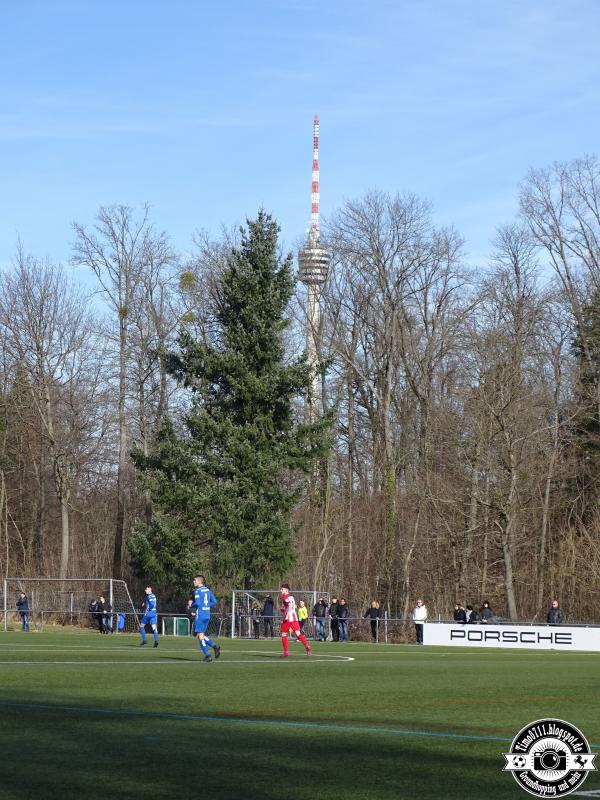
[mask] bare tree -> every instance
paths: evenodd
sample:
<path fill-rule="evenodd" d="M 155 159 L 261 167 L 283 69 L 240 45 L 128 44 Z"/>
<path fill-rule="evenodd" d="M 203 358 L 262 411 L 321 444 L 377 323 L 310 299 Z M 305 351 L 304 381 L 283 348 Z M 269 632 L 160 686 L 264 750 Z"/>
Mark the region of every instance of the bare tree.
<path fill-rule="evenodd" d="M 113 564 L 113 574 L 118 577 L 122 576 L 125 527 L 127 477 L 130 449 L 127 422 L 127 393 L 129 360 L 131 355 L 131 330 L 133 310 L 145 276 L 149 273 L 151 266 L 156 269 L 172 256 L 165 234 L 155 232 L 149 221 L 149 210 L 146 206 L 138 217 L 133 209 L 125 206 L 101 207 L 95 225 L 89 228 L 79 223 L 74 223 L 76 238 L 73 249 L 73 264 L 90 268 L 96 276 L 103 296 L 112 312 L 112 324 L 118 346 L 118 388 L 117 392 L 118 426 L 117 509 L 116 513 Z"/>
<path fill-rule="evenodd" d="M 493 502 L 495 511 L 494 520 L 504 567 L 504 578 L 509 614 L 515 620 L 518 613 L 515 586 L 515 562 L 519 545 L 520 524 L 531 495 L 530 482 L 524 480 L 534 440 L 547 430 L 546 406 L 538 382 L 539 354 L 547 300 L 538 290 L 534 243 L 526 230 L 517 226 L 507 226 L 498 230 L 493 257 L 494 272 L 484 284 L 485 300 L 482 306 L 485 321 L 482 329 L 485 369 L 481 377 L 479 398 L 490 418 L 488 447 L 492 445 L 497 466 Z"/>
<path fill-rule="evenodd" d="M 600 293 L 600 165 L 595 157 L 590 156 L 565 163 L 557 163 L 551 168 L 531 171 L 521 190 L 520 201 L 522 215 L 536 242 L 547 256 L 562 286 L 581 339 L 582 352 L 591 368 L 594 361 L 593 344 L 587 339 L 584 315 L 584 307 L 589 297 Z M 600 379 L 595 386 L 596 418 L 600 426 Z"/>
<path fill-rule="evenodd" d="M 13 270 L 5 274 L 0 285 L 0 319 L 5 345 L 5 354 L 11 361 L 22 388 L 26 387 L 29 403 L 16 409 L 24 425 L 35 421 L 37 432 L 43 445 L 38 459 L 34 459 L 40 493 L 36 501 L 39 511 L 34 546 L 37 568 L 41 569 L 45 543 L 43 516 L 45 507 L 44 492 L 46 465 L 51 469 L 56 494 L 60 508 L 61 541 L 59 567 L 59 576 L 67 576 L 71 541 L 70 518 L 72 495 L 81 448 L 85 446 L 83 432 L 89 422 L 90 406 L 84 402 L 82 388 L 87 378 L 88 362 L 95 357 L 93 328 L 85 297 L 68 283 L 60 267 L 40 262 L 29 256 L 19 247 Z M 27 408 L 34 410 L 34 418 L 25 414 Z"/>
<path fill-rule="evenodd" d="M 372 439 L 369 467 L 376 487 L 383 495 L 383 534 L 379 556 L 383 565 L 380 586 L 388 601 L 397 602 L 397 569 L 400 568 L 402 601 L 408 609 L 412 558 L 419 539 L 428 496 L 429 435 L 435 385 L 451 353 L 454 336 L 462 318 L 458 289 L 465 283 L 460 264 L 461 240 L 454 231 L 437 231 L 431 224 L 429 206 L 413 196 L 395 197 L 372 193 L 361 201 L 347 204 L 329 223 L 327 237 L 335 253 L 329 295 L 330 344 L 341 363 L 345 383 L 349 386 L 348 407 L 362 406 L 369 422 Z M 404 486 L 405 504 L 410 503 L 413 511 L 400 521 L 398 501 L 399 479 Z M 349 422 L 347 427 L 354 437 L 354 425 Z M 354 453 L 349 463 L 354 470 Z M 346 485 L 354 483 L 350 475 Z"/>

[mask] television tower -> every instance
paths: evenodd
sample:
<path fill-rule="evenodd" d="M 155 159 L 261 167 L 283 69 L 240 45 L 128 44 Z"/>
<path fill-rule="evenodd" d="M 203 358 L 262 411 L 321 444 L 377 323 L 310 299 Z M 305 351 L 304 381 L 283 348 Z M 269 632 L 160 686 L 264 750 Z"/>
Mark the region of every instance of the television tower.
<path fill-rule="evenodd" d="M 319 161 L 319 117 L 315 113 L 314 120 L 313 153 L 311 196 L 311 224 L 306 243 L 300 248 L 298 256 L 299 270 L 299 278 L 306 285 L 308 297 L 307 322 L 307 354 L 312 373 L 311 385 L 308 400 L 307 415 L 310 419 L 315 416 L 316 405 L 321 397 L 320 377 L 317 371 L 319 358 L 321 325 L 321 292 L 328 273 L 330 258 L 329 252 L 320 244 L 319 218 L 320 194 Z"/>

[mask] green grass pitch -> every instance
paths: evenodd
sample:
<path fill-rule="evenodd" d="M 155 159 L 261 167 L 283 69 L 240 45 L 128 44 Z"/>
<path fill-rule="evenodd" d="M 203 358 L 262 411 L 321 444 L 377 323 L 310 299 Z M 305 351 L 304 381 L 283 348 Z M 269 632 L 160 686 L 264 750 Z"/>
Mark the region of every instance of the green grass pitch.
<path fill-rule="evenodd" d="M 213 800 L 393 800 L 526 798 L 510 774 L 502 771 L 503 755 L 519 728 L 540 717 L 558 717 L 579 726 L 595 751 L 600 749 L 600 654 L 348 644 L 314 644 L 310 660 L 299 644 L 291 642 L 291 659 L 280 660 L 280 641 L 221 641 L 222 659 L 206 665 L 193 638 L 162 638 L 158 649 L 139 647 L 139 638 L 133 635 L 101 636 L 91 632 L 7 633 L 0 633 L 0 800 L 80 800 L 209 798 Z M 600 790 L 600 773 L 591 773 L 581 791 Z"/>

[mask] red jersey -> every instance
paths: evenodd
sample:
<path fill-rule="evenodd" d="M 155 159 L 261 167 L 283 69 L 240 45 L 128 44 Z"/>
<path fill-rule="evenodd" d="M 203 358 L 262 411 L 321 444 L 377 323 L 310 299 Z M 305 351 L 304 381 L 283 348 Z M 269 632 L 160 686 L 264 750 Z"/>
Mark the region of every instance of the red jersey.
<path fill-rule="evenodd" d="M 283 620 L 286 622 L 298 622 L 298 618 L 296 610 L 296 603 L 295 598 L 289 593 L 282 596 L 283 608 Z"/>

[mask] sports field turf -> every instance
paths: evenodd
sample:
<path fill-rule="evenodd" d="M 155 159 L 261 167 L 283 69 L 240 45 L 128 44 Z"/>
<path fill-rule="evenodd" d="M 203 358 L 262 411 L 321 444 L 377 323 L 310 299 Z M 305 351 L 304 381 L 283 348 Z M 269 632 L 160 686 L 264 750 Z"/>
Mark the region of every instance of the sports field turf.
<path fill-rule="evenodd" d="M 310 660 L 296 642 L 291 644 L 292 659 L 279 660 L 280 641 L 233 641 L 222 638 L 222 659 L 206 665 L 193 638 L 162 638 L 159 649 L 140 648 L 138 636 L 102 636 L 92 633 L 0 633 L 0 800 L 89 800 L 117 798 L 241 800 L 378 800 L 458 798 L 524 798 L 528 796 L 502 768 L 511 739 L 523 725 L 543 717 L 559 717 L 578 726 L 596 751 L 600 750 L 600 655 L 359 644 L 315 644 Z M 591 773 L 581 791 L 600 790 L 600 773 Z"/>

